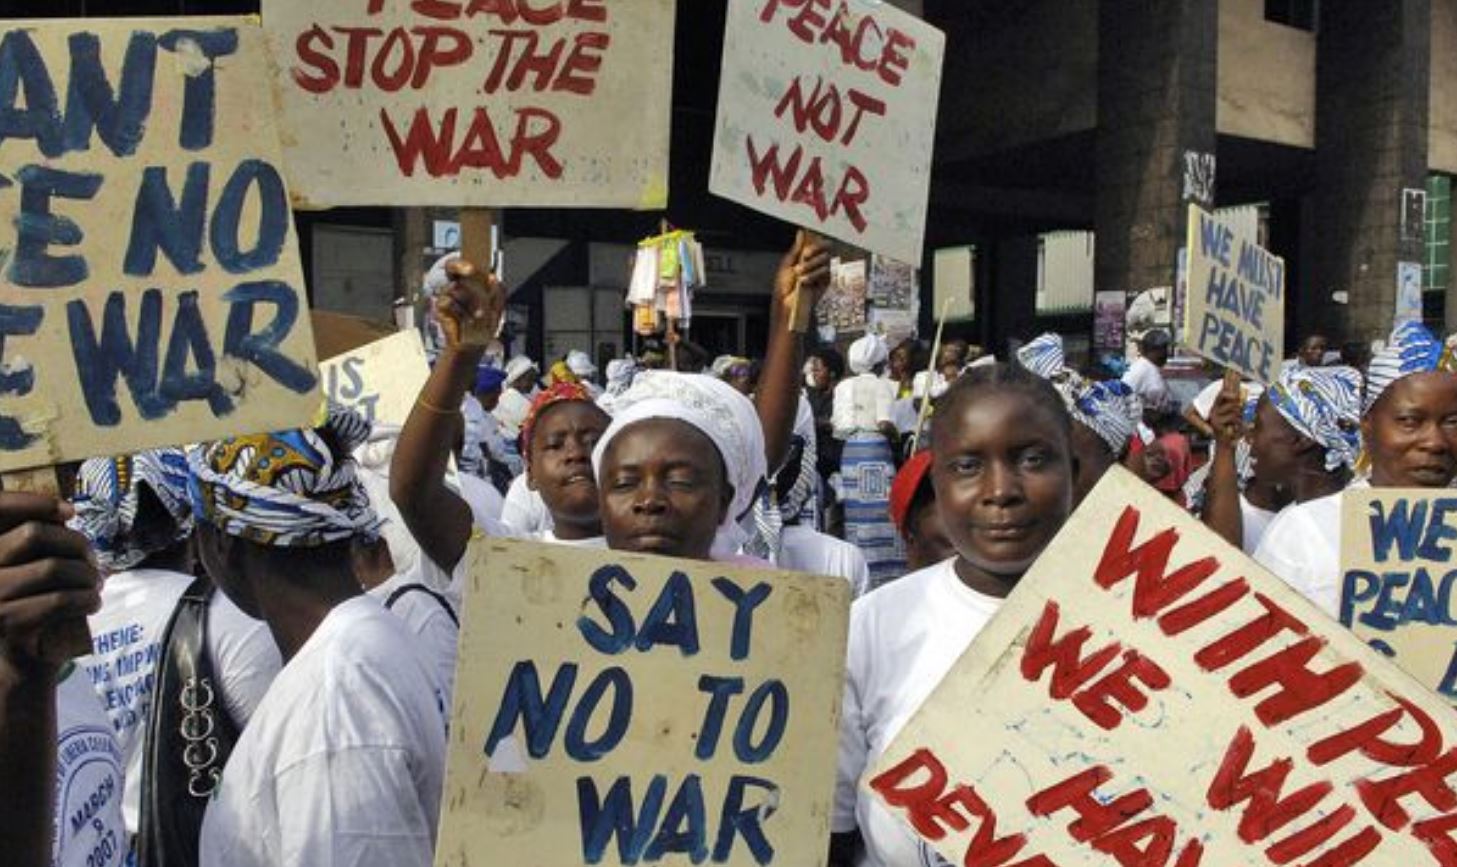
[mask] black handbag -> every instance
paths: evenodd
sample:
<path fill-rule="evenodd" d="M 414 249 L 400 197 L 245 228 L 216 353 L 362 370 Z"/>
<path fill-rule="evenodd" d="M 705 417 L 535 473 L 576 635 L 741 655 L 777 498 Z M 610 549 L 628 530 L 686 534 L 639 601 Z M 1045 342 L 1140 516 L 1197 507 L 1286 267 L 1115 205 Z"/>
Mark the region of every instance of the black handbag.
<path fill-rule="evenodd" d="M 205 809 L 221 781 L 222 771 L 240 733 L 224 705 L 207 647 L 208 609 L 215 587 L 203 576 L 189 585 L 167 625 L 144 743 L 139 831 L 135 842 L 140 867 L 195 867 L 198 863 L 199 838 Z"/>

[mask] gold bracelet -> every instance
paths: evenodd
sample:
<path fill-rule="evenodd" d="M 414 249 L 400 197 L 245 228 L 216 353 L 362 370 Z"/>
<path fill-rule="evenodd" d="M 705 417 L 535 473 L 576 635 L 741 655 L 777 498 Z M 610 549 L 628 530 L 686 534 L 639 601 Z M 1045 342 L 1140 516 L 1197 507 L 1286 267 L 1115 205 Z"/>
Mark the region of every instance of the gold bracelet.
<path fill-rule="evenodd" d="M 443 409 L 432 404 L 426 400 L 421 396 L 416 399 L 416 405 L 436 415 L 443 416 L 452 416 L 460 413 L 459 409 L 450 410 Z"/>

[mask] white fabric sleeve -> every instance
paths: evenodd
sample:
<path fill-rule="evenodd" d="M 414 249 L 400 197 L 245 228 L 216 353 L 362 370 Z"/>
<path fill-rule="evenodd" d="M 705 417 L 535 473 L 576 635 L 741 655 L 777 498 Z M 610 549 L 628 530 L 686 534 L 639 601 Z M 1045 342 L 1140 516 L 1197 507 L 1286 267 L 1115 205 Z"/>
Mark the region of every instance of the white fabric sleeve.
<path fill-rule="evenodd" d="M 274 791 L 280 823 L 281 864 L 290 867 L 353 867 L 375 864 L 397 867 L 430 867 L 433 860 L 433 823 L 419 797 L 404 747 L 360 747 L 316 753 L 280 771 L 276 779 Z"/>
<path fill-rule="evenodd" d="M 869 745 L 864 726 L 859 679 L 863 674 L 865 660 L 856 617 L 852 608 L 838 744 L 837 768 L 831 819 L 831 833 L 850 833 L 858 827 L 857 810 L 859 781 L 868 762 Z"/>
<path fill-rule="evenodd" d="M 831 418 L 834 436 L 842 440 L 850 438 L 857 430 L 854 408 L 854 380 L 845 380 L 836 385 L 833 393 L 832 412 Z"/>
<path fill-rule="evenodd" d="M 260 703 L 282 666 L 281 654 L 265 622 L 251 618 L 229 600 L 221 591 L 216 591 L 209 605 L 208 618 L 208 649 L 220 686 L 225 707 L 233 721 L 241 728 L 245 726 Z"/>

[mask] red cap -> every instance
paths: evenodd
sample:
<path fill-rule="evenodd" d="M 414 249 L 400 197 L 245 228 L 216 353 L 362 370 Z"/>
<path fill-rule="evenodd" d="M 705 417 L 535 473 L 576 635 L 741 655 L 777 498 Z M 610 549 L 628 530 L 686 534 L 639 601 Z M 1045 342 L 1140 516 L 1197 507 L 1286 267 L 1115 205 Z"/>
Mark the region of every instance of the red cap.
<path fill-rule="evenodd" d="M 907 521 L 909 508 L 916 494 L 924 483 L 928 483 L 932 460 L 931 450 L 923 450 L 918 452 L 907 461 L 896 475 L 891 486 L 889 498 L 889 508 L 891 519 L 904 539 L 907 535 Z"/>

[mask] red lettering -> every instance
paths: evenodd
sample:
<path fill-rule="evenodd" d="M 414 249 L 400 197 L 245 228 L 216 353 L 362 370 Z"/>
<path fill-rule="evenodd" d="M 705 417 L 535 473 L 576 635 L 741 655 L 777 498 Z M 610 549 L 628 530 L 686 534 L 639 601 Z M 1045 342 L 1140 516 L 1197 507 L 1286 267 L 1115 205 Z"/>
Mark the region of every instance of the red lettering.
<path fill-rule="evenodd" d="M 1241 726 L 1231 742 L 1207 793 L 1208 805 L 1217 810 L 1226 811 L 1241 803 L 1246 803 L 1238 827 L 1239 837 L 1247 843 L 1258 843 L 1310 811 L 1334 789 L 1333 784 L 1324 781 L 1313 783 L 1282 797 L 1285 784 L 1293 766 L 1292 758 L 1281 758 L 1252 773 L 1248 771 L 1255 747 L 1253 735 L 1248 728 Z"/>
<path fill-rule="evenodd" d="M 787 163 L 779 162 L 779 145 L 775 142 L 761 157 L 751 136 L 747 136 L 746 141 L 751 167 L 751 179 L 757 193 L 763 196 L 767 181 L 773 180 L 775 197 L 783 202 L 788 196 L 802 157 L 802 148 L 796 147 Z"/>
<path fill-rule="evenodd" d="M 1362 678 L 1364 670 L 1359 662 L 1353 661 L 1339 665 L 1324 673 L 1310 671 L 1309 663 L 1327 643 L 1325 639 L 1312 636 L 1282 650 L 1234 675 L 1229 681 L 1231 692 L 1237 697 L 1246 698 L 1278 684 L 1280 691 L 1256 704 L 1255 715 L 1267 726 L 1274 726 L 1314 709 L 1345 692 Z"/>
<path fill-rule="evenodd" d="M 413 177 L 417 163 L 423 160 L 426 171 L 431 177 L 438 177 L 452 173 L 452 162 L 450 153 L 458 111 L 453 107 L 445 111 L 438 137 L 430 120 L 427 107 L 419 107 L 414 114 L 407 135 L 402 139 L 386 109 L 380 109 L 381 122 L 395 154 L 398 166 L 405 177 Z"/>
<path fill-rule="evenodd" d="M 817 7 L 829 8 L 829 0 L 811 0 L 801 3 L 799 13 L 791 18 L 787 23 L 788 28 L 798 37 L 807 43 L 813 42 L 815 38 L 815 31 L 823 29 L 828 21 Z"/>
<path fill-rule="evenodd" d="M 1206 557 L 1188 564 L 1170 574 L 1166 574 L 1169 558 L 1179 538 L 1177 530 L 1169 527 L 1134 549 L 1131 545 L 1139 525 L 1140 513 L 1135 507 L 1126 507 L 1108 540 L 1094 575 L 1094 581 L 1106 591 L 1137 572 L 1133 598 L 1133 615 L 1137 620 L 1152 617 L 1196 588 L 1218 569 L 1219 563 L 1212 557 Z"/>
<path fill-rule="evenodd" d="M 1105 766 L 1099 765 L 1077 774 L 1035 794 L 1026 801 L 1027 809 L 1035 815 L 1046 818 L 1064 809 L 1071 808 L 1080 816 L 1068 825 L 1068 833 L 1078 842 L 1087 842 L 1123 825 L 1152 805 L 1153 799 L 1146 789 L 1139 789 L 1106 802 L 1095 795 L 1097 788 L 1112 779 L 1113 773 Z"/>
<path fill-rule="evenodd" d="M 850 88 L 846 94 L 848 99 L 855 108 L 851 120 L 841 141 L 845 145 L 851 144 L 856 136 L 861 120 L 865 113 L 883 117 L 886 112 L 886 105 L 884 101 L 870 96 L 855 88 Z"/>
<path fill-rule="evenodd" d="M 503 23 L 507 25 L 513 24 L 517 18 L 517 12 L 513 0 L 473 0 L 465 12 L 469 18 L 479 15 L 491 15 L 496 17 Z"/>
<path fill-rule="evenodd" d="M 561 70 L 552 86 L 552 91 L 564 91 L 588 96 L 594 92 L 596 83 L 595 76 L 601 69 L 603 55 L 610 45 L 610 34 L 595 31 L 577 34 L 571 51 L 564 62 Z"/>
<path fill-rule="evenodd" d="M 1376 829 L 1368 827 L 1355 836 L 1345 841 L 1338 846 L 1326 852 L 1315 860 L 1308 863 L 1307 867 L 1350 867 L 1362 861 L 1380 845 L 1382 837 Z"/>
<path fill-rule="evenodd" d="M 414 12 L 424 16 L 441 20 L 453 20 L 460 17 L 461 12 L 460 3 L 444 0 L 412 0 L 411 7 Z"/>
<path fill-rule="evenodd" d="M 411 88 L 417 90 L 426 85 L 433 70 L 462 64 L 469 60 L 473 54 L 474 44 L 463 32 L 452 28 L 436 27 L 415 27 L 411 31 L 420 36 L 422 40 L 418 55 L 419 59 L 411 83 Z M 449 40 L 452 44 L 447 50 L 440 47 L 443 40 Z"/>
<path fill-rule="evenodd" d="M 1165 635 L 1176 636 L 1196 626 L 1203 624 L 1213 617 L 1227 610 L 1249 593 L 1248 581 L 1242 577 L 1227 583 L 1205 595 L 1170 611 L 1159 617 L 1158 624 Z"/>
<path fill-rule="evenodd" d="M 1343 803 L 1339 808 L 1311 825 L 1272 845 L 1265 850 L 1267 857 L 1276 864 L 1286 864 L 1324 845 L 1340 831 L 1351 823 L 1356 817 L 1356 809 Z M 1378 843 L 1381 836 L 1369 826 L 1354 838 L 1338 847 L 1332 852 L 1340 852 L 1342 848 L 1363 837 L 1369 832 L 1375 833 Z"/>
<path fill-rule="evenodd" d="M 1060 616 L 1060 607 L 1054 600 L 1047 600 L 1043 613 L 1028 638 L 1022 655 L 1021 674 L 1028 682 L 1037 683 L 1048 666 L 1053 666 L 1049 695 L 1055 700 L 1065 700 L 1094 677 L 1118 655 L 1122 645 L 1115 642 L 1099 649 L 1084 660 L 1082 653 L 1083 646 L 1091 636 L 1091 628 L 1083 626 L 1069 632 L 1060 638 L 1054 639 Z"/>
<path fill-rule="evenodd" d="M 375 84 L 385 92 L 390 93 L 396 92 L 408 81 L 415 62 L 415 56 L 413 44 L 404 30 L 394 29 L 387 36 L 372 65 L 371 72 Z M 393 72 L 387 71 L 386 66 L 391 53 L 398 46 L 401 55 Z"/>
<path fill-rule="evenodd" d="M 849 166 L 837 192 L 831 214 L 843 211 L 846 218 L 858 232 L 864 232 L 868 225 L 868 221 L 861 212 L 861 206 L 869 199 L 870 191 L 868 179 L 856 166 Z"/>
<path fill-rule="evenodd" d="M 347 50 L 344 83 L 346 88 L 357 89 L 363 86 L 366 55 L 369 38 L 383 35 L 383 31 L 377 28 L 335 27 L 334 31 L 347 37 Z"/>
<path fill-rule="evenodd" d="M 1402 830 L 1412 818 L 1400 802 L 1403 797 L 1416 794 L 1441 813 L 1448 814 L 1457 809 L 1457 793 L 1446 783 L 1446 778 L 1457 771 L 1457 748 L 1448 751 L 1433 762 L 1380 781 L 1365 779 L 1356 781 L 1355 787 L 1363 803 L 1374 818 L 1390 830 Z"/>
<path fill-rule="evenodd" d="M 1149 687 L 1150 691 L 1161 691 L 1171 685 L 1170 677 L 1157 663 L 1135 650 L 1125 650 L 1123 662 L 1109 673 L 1074 696 L 1072 702 L 1087 718 L 1106 731 L 1116 729 L 1124 715 L 1111 703 L 1114 699 L 1127 711 L 1135 713 L 1147 707 L 1149 697 L 1134 684 L 1136 680 Z"/>
<path fill-rule="evenodd" d="M 1112 830 L 1091 842 L 1093 848 L 1111 856 L 1123 867 L 1165 867 L 1172 853 L 1177 834 L 1177 824 L 1165 815 L 1143 820 L 1123 828 Z M 1202 861 L 1203 845 L 1196 839 L 1190 841 L 1175 863 L 1175 867 L 1194 867 Z"/>
<path fill-rule="evenodd" d="M 517 125 L 512 140 L 513 155 L 510 161 L 510 171 L 513 175 L 519 172 L 524 157 L 528 155 L 532 157 L 543 174 L 549 179 L 560 179 L 564 168 L 550 151 L 559 138 L 562 128 L 561 121 L 550 110 L 528 107 L 517 110 Z M 478 107 L 478 115 L 483 115 L 485 110 Z"/>
<path fill-rule="evenodd" d="M 1434 720 L 1417 705 L 1398 695 L 1389 692 L 1389 697 L 1400 705 L 1353 728 L 1327 738 L 1308 748 L 1307 757 L 1317 766 L 1325 765 L 1358 749 L 1365 757 L 1389 766 L 1406 767 L 1429 763 L 1438 757 L 1444 739 Z M 1403 744 L 1384 740 L 1381 736 L 1400 722 L 1408 714 L 1420 728 L 1421 738 L 1416 744 Z"/>
<path fill-rule="evenodd" d="M 1283 631 L 1287 630 L 1297 635 L 1304 635 L 1309 631 L 1305 624 L 1285 611 L 1262 594 L 1256 593 L 1254 598 L 1267 610 L 1264 615 L 1208 645 L 1196 653 L 1195 661 L 1204 671 L 1216 671 L 1241 658 Z"/>
<path fill-rule="evenodd" d="M 567 16 L 578 20 L 602 22 L 607 21 L 607 10 L 603 4 L 604 0 L 571 0 L 566 11 Z"/>
<path fill-rule="evenodd" d="M 917 44 L 914 38 L 897 29 L 892 29 L 888 38 L 879 72 L 881 79 L 891 86 L 900 86 L 904 72 L 908 70 L 910 56 Z"/>
<path fill-rule="evenodd" d="M 1439 864 L 1448 865 L 1457 864 L 1457 842 L 1452 839 L 1452 832 L 1457 829 L 1457 815 L 1449 814 L 1416 823 L 1412 826 L 1412 835 L 1426 846 L 1437 858 Z"/>
<path fill-rule="evenodd" d="M 452 169 L 452 174 L 458 173 L 461 168 L 470 168 L 492 172 L 498 178 L 514 175 L 515 171 L 507 171 L 495 129 L 485 108 L 477 107 L 473 113 L 472 122 L 456 155 Z"/>
<path fill-rule="evenodd" d="M 305 70 L 295 65 L 291 70 L 292 79 L 303 89 L 316 94 L 325 93 L 333 89 L 339 83 L 340 73 L 337 65 L 329 55 L 317 50 L 313 47 L 314 43 L 321 43 L 324 49 L 333 49 L 334 41 L 318 24 L 299 34 L 295 47 L 299 60 L 319 71 L 319 76 L 310 77 Z"/>
<path fill-rule="evenodd" d="M 812 159 L 791 196 L 790 201 L 808 206 L 813 209 L 818 219 L 823 220 L 828 216 L 828 208 L 824 195 L 824 181 L 822 170 L 821 159 L 817 156 Z"/>
<path fill-rule="evenodd" d="M 782 118 L 786 108 L 791 109 L 792 121 L 797 132 L 803 133 L 807 127 L 813 126 L 815 133 L 826 141 L 833 141 L 838 132 L 842 114 L 841 102 L 838 89 L 831 83 L 827 91 L 825 81 L 818 76 L 813 90 L 806 99 L 802 76 L 797 75 L 773 111 L 776 118 Z"/>
<path fill-rule="evenodd" d="M 543 26 L 553 24 L 560 20 L 562 16 L 562 10 L 559 2 L 553 2 L 546 6 L 533 9 L 530 0 L 516 0 L 519 13 L 524 21 L 535 26 Z"/>

